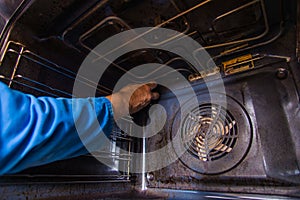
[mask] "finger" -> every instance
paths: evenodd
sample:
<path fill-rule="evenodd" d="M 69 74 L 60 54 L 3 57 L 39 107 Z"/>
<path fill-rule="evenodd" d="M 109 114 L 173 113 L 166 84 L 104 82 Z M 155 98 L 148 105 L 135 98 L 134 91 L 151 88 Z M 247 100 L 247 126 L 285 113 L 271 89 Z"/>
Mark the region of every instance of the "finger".
<path fill-rule="evenodd" d="M 157 87 L 157 83 L 153 82 L 148 82 L 150 83 L 145 84 L 150 87 L 151 90 Z"/>
<path fill-rule="evenodd" d="M 152 93 L 151 94 L 151 99 L 153 100 L 157 100 L 159 97 L 160 96 L 159 93 L 155 92 L 154 92 Z"/>

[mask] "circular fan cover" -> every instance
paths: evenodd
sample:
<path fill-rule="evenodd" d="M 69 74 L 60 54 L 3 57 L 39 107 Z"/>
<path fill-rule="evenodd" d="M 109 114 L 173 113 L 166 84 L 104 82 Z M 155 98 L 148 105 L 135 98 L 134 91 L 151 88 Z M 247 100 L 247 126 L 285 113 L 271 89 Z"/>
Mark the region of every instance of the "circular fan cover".
<path fill-rule="evenodd" d="M 189 115 L 184 119 L 183 125 L 181 133 L 182 141 L 190 141 L 191 134 L 194 138 L 191 142 L 187 142 L 184 144 L 188 150 L 194 157 L 198 158 L 203 161 L 212 161 L 220 158 L 231 152 L 235 145 L 237 140 L 237 130 L 236 121 L 230 113 L 223 107 L 218 105 L 207 104 L 200 105 L 191 111 Z"/>
<path fill-rule="evenodd" d="M 203 102 L 199 105 L 189 106 L 189 102 L 186 103 L 187 107 L 183 109 L 183 112 L 178 112 L 173 121 L 171 137 L 175 138 L 179 133 L 180 139 L 179 143 L 174 143 L 173 146 L 174 150 L 183 164 L 192 170 L 202 174 L 219 174 L 230 170 L 239 164 L 245 156 L 251 144 L 252 130 L 249 116 L 244 108 L 234 99 L 225 95 L 217 94 L 205 94 L 198 97 L 198 102 Z M 214 99 L 213 103 L 211 103 L 210 99 Z"/>

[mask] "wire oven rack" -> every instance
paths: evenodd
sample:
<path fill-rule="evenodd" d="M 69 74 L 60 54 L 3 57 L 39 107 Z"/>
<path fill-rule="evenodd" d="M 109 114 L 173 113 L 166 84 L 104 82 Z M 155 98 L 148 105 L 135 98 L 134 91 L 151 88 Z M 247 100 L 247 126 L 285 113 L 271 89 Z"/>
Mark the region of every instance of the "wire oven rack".
<path fill-rule="evenodd" d="M 32 52 L 24 45 L 18 42 L 10 41 L 6 45 L 5 50 L 0 59 L 0 80 L 6 83 L 11 88 L 38 96 L 65 97 L 69 98 L 74 97 L 71 92 L 71 86 L 74 81 L 76 74 L 70 70 Z M 62 178 L 74 181 L 74 179 L 84 180 L 84 178 L 89 181 L 92 180 L 97 182 L 130 181 L 130 166 L 132 158 L 130 152 L 132 152 L 133 141 L 131 137 L 129 136 L 132 131 L 132 124 L 124 119 L 127 123 L 122 123 L 122 127 L 114 127 L 110 138 L 111 142 L 109 148 L 102 151 L 96 152 L 92 155 L 85 155 L 86 159 L 93 157 L 98 158 L 107 159 L 117 167 L 115 170 L 111 169 L 97 170 L 95 174 L 91 175 L 89 171 L 85 174 L 63 174 L 50 174 L 50 176 L 46 170 L 45 174 L 31 174 L 30 177 L 40 178 L 46 178 L 47 182 L 51 177 Z M 89 86 L 94 87 L 96 83 L 92 83 L 82 77 L 82 82 Z M 104 94 L 109 94 L 109 89 L 100 87 L 101 93 Z M 127 154 L 120 153 L 116 147 L 120 147 L 128 152 Z M 60 79 L 64 81 L 62 85 L 60 82 L 55 83 Z M 19 174 L 18 177 L 27 176 L 26 174 Z M 45 74 L 51 76 L 46 78 Z M 96 164 L 93 160 L 92 165 Z M 121 169 L 119 172 L 117 169 Z"/>

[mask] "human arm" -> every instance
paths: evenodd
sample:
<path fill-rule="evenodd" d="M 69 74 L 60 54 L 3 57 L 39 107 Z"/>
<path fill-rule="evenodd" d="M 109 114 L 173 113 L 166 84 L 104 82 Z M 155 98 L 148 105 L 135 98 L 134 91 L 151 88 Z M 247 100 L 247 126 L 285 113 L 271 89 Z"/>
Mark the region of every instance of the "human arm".
<path fill-rule="evenodd" d="M 127 106 L 130 113 L 136 112 L 146 106 L 153 99 L 158 99 L 158 94 L 150 91 L 157 85 L 152 83 L 144 85 L 130 85 L 122 89 L 118 92 L 105 98 L 80 98 L 68 99 L 66 98 L 36 97 L 12 90 L 0 82 L 0 89 L 1 93 L 0 98 L 0 175 L 15 173 L 27 168 L 45 164 L 59 160 L 75 157 L 88 153 L 84 145 L 97 148 L 98 142 L 95 138 L 100 134 L 105 134 L 109 136 L 113 123 L 113 111 L 115 111 L 115 120 L 125 115 Z M 77 132 L 78 127 L 81 132 L 88 133 L 83 137 L 79 136 Z M 125 96 L 130 98 L 129 102 L 124 102 Z M 131 96 L 127 96 L 132 94 L 133 88 L 136 89 Z"/>
<path fill-rule="evenodd" d="M 128 85 L 124 87 L 119 91 L 106 97 L 111 101 L 114 112 L 114 118 L 117 119 L 125 115 L 136 113 L 148 105 L 152 100 L 156 100 L 159 98 L 159 94 L 156 92 L 151 91 L 156 88 L 157 84 L 153 82 L 149 82 L 151 83 L 143 84 L 134 84 Z"/>
<path fill-rule="evenodd" d="M 36 97 L 12 90 L 2 83 L 0 83 L 0 114 L 0 174 L 6 174 L 15 173 L 29 167 L 45 164 L 55 161 L 74 157 L 88 153 L 83 143 L 90 144 L 98 134 L 104 133 L 108 135 L 111 131 L 113 122 L 113 114 L 111 104 L 106 98 L 82 98 L 74 99 L 44 97 L 36 98 Z M 81 141 L 76 129 L 75 124 L 80 124 L 80 129 L 88 131 L 88 136 L 83 139 L 87 141 Z M 101 126 L 94 126 L 98 121 Z"/>

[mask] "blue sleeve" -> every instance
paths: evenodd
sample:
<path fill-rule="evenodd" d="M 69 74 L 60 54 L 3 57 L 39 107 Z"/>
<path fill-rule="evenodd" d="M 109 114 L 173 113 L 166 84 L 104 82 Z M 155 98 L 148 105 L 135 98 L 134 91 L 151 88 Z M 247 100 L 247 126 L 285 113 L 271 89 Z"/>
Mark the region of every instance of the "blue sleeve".
<path fill-rule="evenodd" d="M 49 163 L 55 161 L 74 157 L 88 153 L 87 150 L 83 144 L 88 144 L 100 134 L 104 132 L 107 136 L 111 133 L 113 122 L 113 116 L 112 107 L 110 101 L 104 97 L 94 98 L 77 98 L 72 99 L 62 98 L 40 97 L 39 98 L 16 91 L 9 88 L 4 84 L 0 82 L 0 175 L 15 173 L 27 168 Z M 82 131 L 86 131 L 85 137 L 80 137 L 77 132 L 78 128 Z"/>

